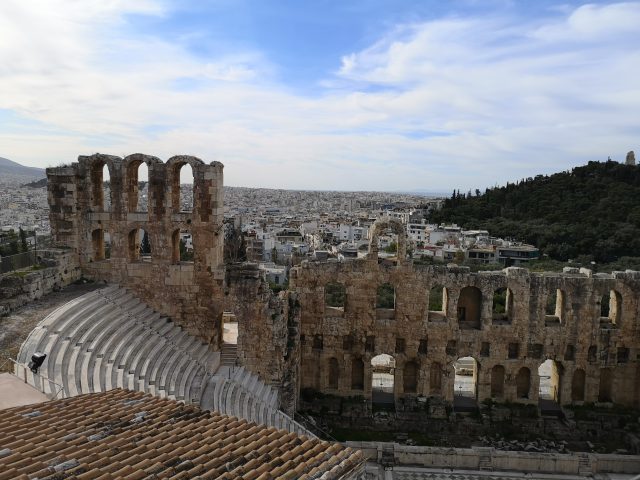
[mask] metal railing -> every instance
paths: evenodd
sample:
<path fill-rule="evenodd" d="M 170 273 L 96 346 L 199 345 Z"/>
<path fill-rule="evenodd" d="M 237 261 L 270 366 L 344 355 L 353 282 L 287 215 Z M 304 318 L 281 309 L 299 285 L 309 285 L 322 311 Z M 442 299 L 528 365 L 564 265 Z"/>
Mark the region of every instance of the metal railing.
<path fill-rule="evenodd" d="M 52 400 L 57 399 L 59 394 L 61 398 L 65 398 L 63 385 L 56 382 L 41 374 L 34 374 L 34 387 L 47 396 L 51 395 L 46 392 L 45 387 L 45 381 L 49 383 L 50 390 L 55 393 L 49 398 Z M 12 362 L 14 365 L 14 376 L 22 379 L 24 383 L 29 384 L 27 377 L 27 370 L 29 370 L 28 366 L 20 363 L 16 360 L 9 357 L 0 365 L 0 371 L 5 366 L 7 362 Z M 20 369 L 22 369 L 22 376 L 18 374 Z M 40 385 L 35 385 L 38 378 Z"/>

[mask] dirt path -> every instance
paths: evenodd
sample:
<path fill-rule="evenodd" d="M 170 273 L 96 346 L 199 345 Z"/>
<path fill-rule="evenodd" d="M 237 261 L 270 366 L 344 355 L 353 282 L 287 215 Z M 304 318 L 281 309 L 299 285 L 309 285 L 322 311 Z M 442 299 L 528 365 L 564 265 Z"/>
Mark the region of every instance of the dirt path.
<path fill-rule="evenodd" d="M 69 301 L 88 292 L 104 286 L 100 283 L 71 284 L 58 292 L 54 292 L 21 307 L 12 312 L 7 317 L 0 317 L 0 372 L 13 372 L 13 364 L 5 359 L 9 358 L 15 359 L 22 343 L 39 322 L 55 309 Z"/>

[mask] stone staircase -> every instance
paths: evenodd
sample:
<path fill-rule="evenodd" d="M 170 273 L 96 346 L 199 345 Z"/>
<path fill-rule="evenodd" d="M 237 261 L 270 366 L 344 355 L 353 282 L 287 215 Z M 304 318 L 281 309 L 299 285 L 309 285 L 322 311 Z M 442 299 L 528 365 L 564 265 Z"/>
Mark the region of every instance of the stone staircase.
<path fill-rule="evenodd" d="M 18 363 L 27 364 L 35 350 L 46 353 L 47 357 L 36 376 L 27 370 L 27 382 L 47 394 L 55 395 L 55 388 L 45 377 L 62 386 L 62 396 L 68 397 L 84 393 L 99 392 L 121 387 L 198 405 L 207 378 L 219 367 L 219 354 L 211 351 L 198 339 L 189 335 L 168 318 L 160 315 L 123 288 L 110 286 L 86 294 L 71 301 L 51 313 L 33 330 L 20 349 Z"/>

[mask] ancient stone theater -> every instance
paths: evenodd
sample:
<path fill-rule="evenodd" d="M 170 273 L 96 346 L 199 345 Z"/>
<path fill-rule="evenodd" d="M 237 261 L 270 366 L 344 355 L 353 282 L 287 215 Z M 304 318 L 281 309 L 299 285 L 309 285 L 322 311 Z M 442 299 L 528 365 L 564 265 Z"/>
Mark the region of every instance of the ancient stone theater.
<path fill-rule="evenodd" d="M 374 224 L 367 257 L 343 262 L 304 262 L 290 271 L 290 290 L 273 294 L 255 264 L 223 264 L 223 165 L 217 162 L 206 164 L 193 156 L 175 156 L 166 161 L 139 153 L 123 158 L 97 154 L 79 157 L 77 164 L 47 169 L 51 223 L 56 245 L 73 253 L 83 276 L 125 289 L 154 311 L 166 317 L 214 356 L 203 376 L 200 402 L 208 392 L 217 398 L 232 387 L 204 386 L 222 364 L 214 358 L 224 347 L 223 334 L 225 318 L 233 314 L 238 323 L 238 340 L 232 364 L 254 380 L 245 380 L 244 403 L 260 381 L 274 393 L 277 409 L 292 416 L 304 388 L 338 396 L 372 398 L 373 358 L 383 353 L 393 357 L 393 397 L 395 401 L 419 397 L 438 398 L 447 403 L 454 400 L 455 363 L 462 358 L 469 358 L 474 399 L 530 403 L 539 402 L 539 365 L 551 359 L 550 398 L 560 404 L 598 402 L 640 407 L 640 334 L 639 309 L 640 273 L 631 271 L 595 274 L 585 269 L 567 269 L 562 273 L 535 273 L 513 266 L 502 271 L 471 273 L 467 267 L 416 265 L 407 257 L 405 228 L 396 221 L 382 218 Z M 193 204 L 186 210 L 180 200 L 180 169 L 188 163 L 193 170 Z M 393 259 L 379 259 L 377 236 L 389 230 L 398 236 L 398 255 Z M 146 163 L 149 173 L 147 206 L 144 212 L 139 203 L 138 167 Z M 191 261 L 180 261 L 180 235 L 186 232 L 192 237 L 194 256 Z M 110 179 L 110 200 L 103 193 L 103 172 L 106 165 Z M 141 231 L 146 232 L 150 255 L 140 255 Z M 124 371 L 143 376 L 121 358 L 117 360 Z M 105 252 L 105 239 L 110 239 L 109 256 Z"/>

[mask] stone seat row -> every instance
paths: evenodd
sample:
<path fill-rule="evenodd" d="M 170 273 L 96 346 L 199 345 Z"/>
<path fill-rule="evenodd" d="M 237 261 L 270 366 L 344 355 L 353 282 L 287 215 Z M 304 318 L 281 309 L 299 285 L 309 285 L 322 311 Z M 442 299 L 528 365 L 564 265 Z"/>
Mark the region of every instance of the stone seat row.
<path fill-rule="evenodd" d="M 203 394 L 202 407 L 230 415 L 240 417 L 260 424 L 264 424 L 296 433 L 316 437 L 303 426 L 279 410 L 277 390 L 261 381 L 258 376 L 242 367 L 221 366 L 215 374 L 209 378 Z"/>
<path fill-rule="evenodd" d="M 64 396 L 74 396 L 79 394 L 106 391 L 117 387 L 135 390 L 199 405 L 202 389 L 207 377 L 217 369 L 219 362 L 219 353 L 212 352 L 198 339 L 189 335 L 168 318 L 160 315 L 123 288 L 109 286 L 86 294 L 65 304 L 47 316 L 31 333 L 22 346 L 17 361 L 25 365 L 35 351 L 46 353 L 47 357 L 36 376 L 27 370 L 27 381 L 46 394 L 55 395 L 61 389 Z"/>

